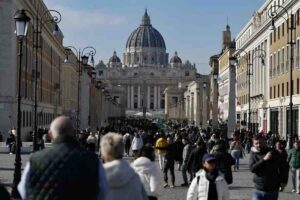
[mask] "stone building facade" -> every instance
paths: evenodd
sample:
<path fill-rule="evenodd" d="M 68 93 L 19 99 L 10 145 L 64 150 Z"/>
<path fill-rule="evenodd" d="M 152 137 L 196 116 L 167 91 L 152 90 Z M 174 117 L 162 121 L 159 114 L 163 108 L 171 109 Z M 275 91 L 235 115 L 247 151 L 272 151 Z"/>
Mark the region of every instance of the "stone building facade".
<path fill-rule="evenodd" d="M 22 138 L 30 139 L 29 133 L 32 129 L 34 124 L 33 110 L 34 92 L 34 87 L 35 83 L 33 78 L 36 58 L 35 53 L 35 48 L 33 48 L 36 43 L 34 39 L 35 21 L 35 16 L 31 16 L 29 13 L 38 13 L 38 17 L 41 18 L 43 13 L 48 9 L 42 0 L 30 0 L 24 1 L 18 0 L 14 1 L 10 0 L 2 0 L 0 3 L 0 26 L 5 28 L 0 28 L 0 39 L 1 43 L 0 48 L 0 79 L 0 130 L 6 136 L 8 129 L 17 126 L 17 102 L 16 98 L 18 90 L 17 86 L 18 80 L 17 71 L 18 69 L 17 64 L 18 58 L 17 54 L 18 50 L 17 39 L 15 33 L 15 23 L 13 17 L 15 13 L 18 9 L 26 9 L 31 20 L 28 29 L 28 33 L 26 38 L 23 43 L 23 53 L 21 85 L 22 85 L 21 92 L 22 102 L 21 100 L 22 123 Z M 52 34 L 54 25 L 50 23 L 44 23 L 39 41 L 39 46 L 37 55 L 38 63 L 38 85 L 37 96 L 38 106 L 37 110 L 38 120 L 37 122 L 39 127 L 47 127 L 53 118 L 61 112 L 61 82 L 62 63 L 64 59 L 63 34 L 55 35 Z M 46 15 L 43 17 L 50 17 Z"/>
<path fill-rule="evenodd" d="M 164 118 L 165 100 L 165 96 L 164 92 L 167 87 L 177 87 L 179 83 L 184 87 L 192 81 L 196 79 L 196 67 L 187 60 L 184 64 L 176 51 L 174 56 L 169 60 L 169 55 L 166 51 L 166 46 L 162 35 L 152 26 L 149 15 L 146 10 L 142 19 L 140 26 L 131 33 L 127 41 L 125 50 L 123 56 L 123 64 L 115 51 L 107 64 L 105 64 L 101 61 L 96 65 L 97 75 L 97 79 L 101 81 L 106 89 L 110 92 L 111 96 L 115 99 L 123 106 L 127 116 L 132 116 L 137 115 L 141 112 L 145 111 L 154 117 Z"/>

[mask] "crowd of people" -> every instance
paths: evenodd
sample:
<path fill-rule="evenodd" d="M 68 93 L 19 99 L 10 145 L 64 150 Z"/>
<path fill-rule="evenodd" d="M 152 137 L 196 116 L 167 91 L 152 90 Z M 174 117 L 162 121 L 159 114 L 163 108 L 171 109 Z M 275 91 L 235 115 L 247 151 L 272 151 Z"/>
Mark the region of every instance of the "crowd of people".
<path fill-rule="evenodd" d="M 159 199 L 161 188 L 188 187 L 186 199 L 191 200 L 201 199 L 214 200 L 229 200 L 229 191 L 228 186 L 234 182 L 233 171 L 239 171 L 239 160 L 249 153 L 249 168 L 253 175 L 254 188 L 253 195 L 253 200 L 278 199 L 279 192 L 283 191 L 288 182 L 289 168 L 291 169 L 293 188 L 293 192 L 300 194 L 300 144 L 298 138 L 294 138 L 294 148 L 287 151 L 285 150 L 286 142 L 273 134 L 252 134 L 246 131 L 235 131 L 229 139 L 225 131 L 199 128 L 185 123 L 167 122 L 164 129 L 158 128 L 157 124 L 150 120 L 128 118 L 111 120 L 109 125 L 98 129 L 94 132 L 89 129 L 75 132 L 72 123 L 69 118 L 62 116 L 55 119 L 51 124 L 49 132 L 53 141 L 53 146 L 33 154 L 25 168 L 18 189 L 23 199 L 105 199 L 109 200 L 120 199 L 148 199 L 152 200 Z M 179 185 L 175 175 L 175 170 L 180 170 L 183 182 Z M 154 163 L 157 158 L 158 166 Z M 161 172 L 163 176 L 161 181 Z"/>

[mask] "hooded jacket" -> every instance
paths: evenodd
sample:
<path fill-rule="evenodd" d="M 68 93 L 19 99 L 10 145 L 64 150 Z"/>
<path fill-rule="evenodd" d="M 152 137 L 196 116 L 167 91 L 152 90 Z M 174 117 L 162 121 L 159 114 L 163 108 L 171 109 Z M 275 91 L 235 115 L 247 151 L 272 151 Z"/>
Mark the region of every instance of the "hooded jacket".
<path fill-rule="evenodd" d="M 122 199 L 123 200 L 140 200 L 144 199 L 143 194 L 143 186 L 138 175 L 134 171 L 130 166 L 127 161 L 121 159 L 119 160 L 115 160 L 104 164 L 104 168 L 106 173 L 107 178 L 109 187 L 109 192 L 108 192 L 106 200 L 118 200 Z"/>
<path fill-rule="evenodd" d="M 206 177 L 206 171 L 202 169 L 196 173 L 196 177 L 193 180 L 188 190 L 187 195 L 187 200 L 207 200 L 208 198 L 209 185 L 209 181 Z M 219 174 L 215 181 L 217 192 L 218 200 L 229 200 L 229 193 L 228 186 L 225 180 L 220 172 L 219 173 Z M 199 181 L 197 184 L 197 177 L 199 177 Z"/>
<path fill-rule="evenodd" d="M 278 192 L 279 188 L 281 184 L 286 184 L 288 179 L 288 165 L 286 161 L 282 159 L 278 152 L 274 150 L 268 148 L 264 148 L 259 151 L 259 150 L 252 146 L 251 150 L 249 162 L 249 167 L 251 172 L 255 174 L 253 179 L 255 186 L 256 189 L 261 191 L 268 192 Z M 271 159 L 267 160 L 263 160 L 264 156 L 270 151 L 273 153 Z"/>
<path fill-rule="evenodd" d="M 158 190 L 159 192 L 160 184 L 160 177 L 159 173 L 155 164 L 155 162 L 153 162 L 149 159 L 145 157 L 140 157 L 136 159 L 131 165 L 136 172 L 140 177 L 141 181 L 143 184 L 144 188 L 149 196 L 151 196 L 158 197 L 159 195 Z"/>

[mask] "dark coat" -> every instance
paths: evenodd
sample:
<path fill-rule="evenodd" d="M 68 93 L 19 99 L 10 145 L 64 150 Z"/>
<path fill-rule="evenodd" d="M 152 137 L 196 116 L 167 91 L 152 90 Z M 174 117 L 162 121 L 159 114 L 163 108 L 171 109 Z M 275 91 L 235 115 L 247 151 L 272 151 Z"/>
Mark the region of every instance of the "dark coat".
<path fill-rule="evenodd" d="M 229 153 L 222 151 L 221 151 L 217 149 L 213 154 L 215 156 L 216 160 L 216 168 L 224 174 L 224 177 L 227 183 L 227 184 L 231 184 L 233 180 L 231 166 L 235 164 L 235 161 Z"/>
<path fill-rule="evenodd" d="M 198 146 L 196 148 L 192 150 L 189 158 L 187 163 L 187 167 L 190 172 L 195 173 L 201 169 L 202 167 L 202 158 L 205 153 L 207 153 L 206 148 L 205 148 Z"/>
<path fill-rule="evenodd" d="M 96 155 L 81 148 L 74 138 L 67 137 L 57 138 L 52 148 L 39 151 L 33 154 L 30 159 L 30 167 L 28 179 L 26 185 L 27 195 L 27 199 L 41 199 L 46 200 L 55 199 L 60 200 L 71 199 L 78 200 L 80 199 L 93 200 L 97 199 L 98 191 L 99 166 L 99 161 Z"/>
<path fill-rule="evenodd" d="M 254 148 L 252 148 L 250 155 L 249 163 L 249 167 L 251 172 L 255 174 L 253 179 L 255 186 L 256 189 L 261 191 L 268 192 L 278 192 L 279 188 L 281 184 L 286 184 L 288 180 L 288 172 L 289 168 L 287 162 L 281 158 L 280 154 L 275 150 L 267 148 L 263 149 L 260 151 L 258 151 Z M 272 152 L 272 156 L 270 160 L 263 160 L 264 156 L 270 151 Z"/>

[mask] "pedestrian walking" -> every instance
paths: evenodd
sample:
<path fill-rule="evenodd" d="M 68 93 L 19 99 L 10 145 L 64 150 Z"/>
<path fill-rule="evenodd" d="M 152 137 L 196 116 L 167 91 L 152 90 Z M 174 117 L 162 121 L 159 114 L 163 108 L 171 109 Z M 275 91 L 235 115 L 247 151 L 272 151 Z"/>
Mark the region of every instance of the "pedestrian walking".
<path fill-rule="evenodd" d="M 159 164 L 160 170 L 162 170 L 165 162 L 165 156 L 166 152 L 165 148 L 168 144 L 164 134 L 162 133 L 159 137 L 157 141 L 156 142 L 155 147 L 156 149 L 156 153 L 158 157 Z"/>
<path fill-rule="evenodd" d="M 177 162 L 178 168 L 177 168 L 180 172 L 182 164 L 183 160 L 182 153 L 183 155 L 183 150 L 184 146 L 182 142 L 182 136 L 179 134 L 175 134 L 175 143 L 174 141 L 176 148 L 176 156 L 175 161 Z"/>
<path fill-rule="evenodd" d="M 147 144 L 142 147 L 139 157 L 131 164 L 131 165 L 138 175 L 139 175 L 149 199 L 150 200 L 157 200 L 159 195 L 160 182 L 160 177 L 159 172 L 155 164 L 155 155 L 154 150 L 151 144 Z"/>
<path fill-rule="evenodd" d="M 277 151 L 266 146 L 265 142 L 261 136 L 257 135 L 253 137 L 253 146 L 250 153 L 249 164 L 250 171 L 254 174 L 254 178 L 253 178 L 255 190 L 253 192 L 253 200 L 278 200 L 278 192 L 280 187 L 284 188 L 286 186 L 288 178 L 288 165 L 286 161 L 282 159 Z"/>
<path fill-rule="evenodd" d="M 195 175 L 202 167 L 202 159 L 203 155 L 207 153 L 206 146 L 204 142 L 200 137 L 196 143 L 196 146 L 192 151 L 190 156 L 189 157 L 187 165 L 188 169 L 192 175 L 194 178 L 195 176 Z"/>
<path fill-rule="evenodd" d="M 238 136 L 234 136 L 233 139 L 233 141 L 230 146 L 231 155 L 234 159 L 235 160 L 234 171 L 239 170 L 239 159 L 242 158 L 243 158 L 244 152 L 243 153 L 243 148 Z"/>
<path fill-rule="evenodd" d="M 183 162 L 181 171 L 182 171 L 183 182 L 184 181 L 181 185 L 182 186 L 188 186 L 189 181 L 188 183 L 187 171 L 190 175 L 190 182 L 192 181 L 193 177 L 189 170 L 188 169 L 188 161 L 192 150 L 192 146 L 188 140 L 187 138 L 183 138 L 182 141 L 182 142 L 184 146 L 182 154 Z"/>
<path fill-rule="evenodd" d="M 143 146 L 143 141 L 140 135 L 136 132 L 135 131 L 135 135 L 133 139 L 131 144 L 131 148 L 133 153 L 134 158 L 137 158 L 139 150 L 141 150 L 141 149 Z"/>
<path fill-rule="evenodd" d="M 221 140 L 215 145 L 214 149 L 216 150 L 213 153 L 213 154 L 216 159 L 216 169 L 223 173 L 224 175 L 225 181 L 226 179 L 227 184 L 231 184 L 233 181 L 233 179 L 231 167 L 235 164 L 235 160 L 233 158 L 226 150 L 226 146 L 225 142 L 221 142 Z"/>
<path fill-rule="evenodd" d="M 103 166 L 96 155 L 80 147 L 79 143 L 76 140 L 72 122 L 68 117 L 60 116 L 51 123 L 49 132 L 52 136 L 53 140 L 53 147 L 32 154 L 30 160 L 26 165 L 20 182 L 18 186 L 18 191 L 23 199 L 41 199 L 45 200 L 60 199 L 84 200 L 105 199 L 108 189 L 108 187 Z"/>
<path fill-rule="evenodd" d="M 164 177 L 164 185 L 163 187 L 165 188 L 169 186 L 168 181 L 168 171 L 170 171 L 171 177 L 171 183 L 170 187 L 173 188 L 175 187 L 175 175 L 174 171 L 176 155 L 176 145 L 173 141 L 173 139 L 171 135 L 168 135 L 167 138 L 167 144 L 169 144 L 165 147 L 157 147 L 157 148 L 162 150 L 166 150 L 164 168 L 163 167 Z"/>
<path fill-rule="evenodd" d="M 300 194 L 300 143 L 299 141 L 295 141 L 294 143 L 294 147 L 293 148 L 289 150 L 288 155 L 287 161 L 288 161 L 291 171 L 292 175 L 292 179 L 293 187 L 292 192 L 298 192 L 296 193 Z"/>
<path fill-rule="evenodd" d="M 221 172 L 219 172 L 216 168 L 216 159 L 213 155 L 209 154 L 205 154 L 202 159 L 202 161 L 203 169 L 199 170 L 196 174 L 196 176 L 193 180 L 188 190 L 187 195 L 187 200 L 229 200 L 229 193 L 228 186 Z"/>
<path fill-rule="evenodd" d="M 95 135 L 95 133 L 91 132 L 90 131 L 90 135 L 88 137 L 86 141 L 87 145 L 87 149 L 92 152 L 95 153 L 97 141 L 98 141 Z"/>
<path fill-rule="evenodd" d="M 129 156 L 130 149 L 131 143 L 131 136 L 128 132 L 126 133 L 125 133 L 123 137 L 123 141 L 125 148 L 125 155 L 128 156 Z"/>
<path fill-rule="evenodd" d="M 124 145 L 122 136 L 119 134 L 110 132 L 103 136 L 100 146 L 102 158 L 104 162 L 104 167 L 106 174 L 109 186 L 109 191 L 106 200 L 144 200 L 148 199 L 145 191 L 138 174 L 132 169 L 127 161 L 122 159 L 123 157 Z"/>
<path fill-rule="evenodd" d="M 6 140 L 6 144 L 9 150 L 9 154 L 13 154 L 15 151 L 15 146 L 16 140 L 14 135 L 11 130 L 8 132 L 8 136 Z"/>

